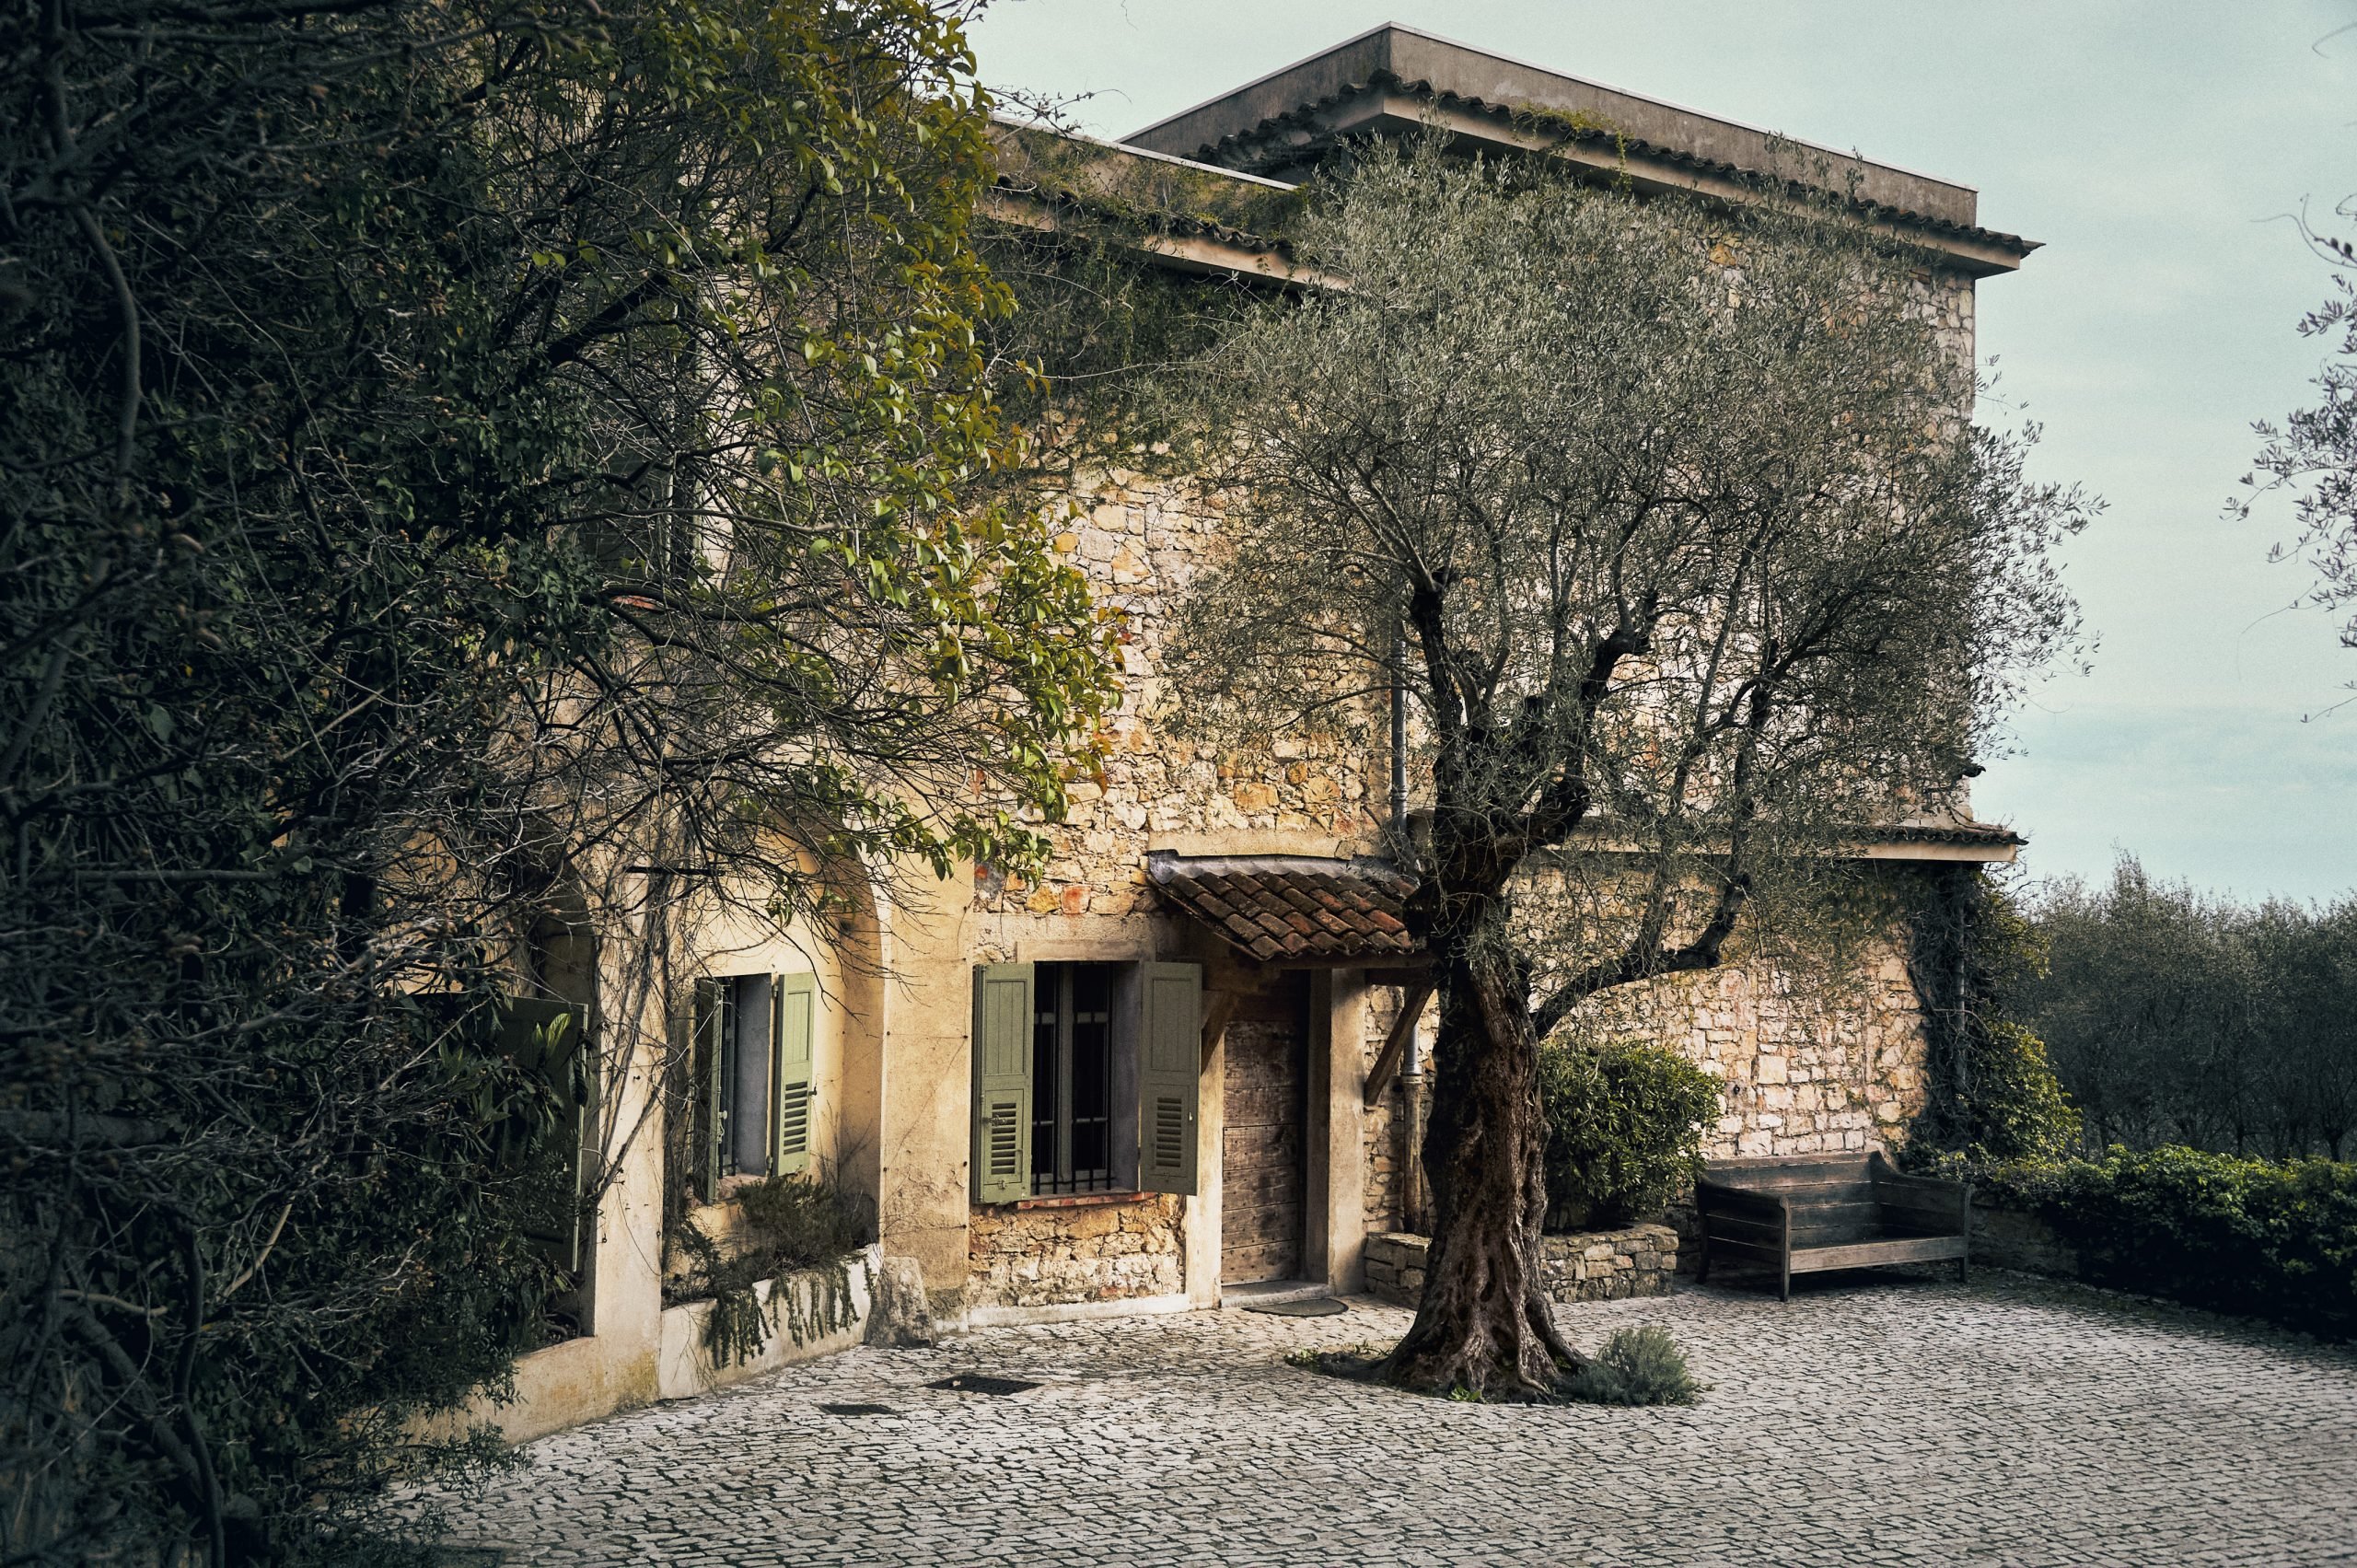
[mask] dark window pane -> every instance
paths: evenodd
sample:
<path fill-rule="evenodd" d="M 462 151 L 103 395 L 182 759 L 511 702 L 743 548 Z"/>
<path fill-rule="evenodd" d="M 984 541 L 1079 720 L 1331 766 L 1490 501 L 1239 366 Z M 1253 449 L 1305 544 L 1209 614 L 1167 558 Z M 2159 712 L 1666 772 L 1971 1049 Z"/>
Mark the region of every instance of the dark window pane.
<path fill-rule="evenodd" d="M 1110 967 L 1087 964 L 1074 968 L 1071 1075 L 1072 1174 L 1077 1191 L 1101 1186 L 1109 1180 L 1110 1085 Z"/>
<path fill-rule="evenodd" d="M 1031 1146 L 1033 1191 L 1041 1194 L 1057 1191 L 1057 1067 L 1063 966 L 1041 964 L 1035 969 L 1036 1014 L 1031 1098 L 1033 1121 Z"/>

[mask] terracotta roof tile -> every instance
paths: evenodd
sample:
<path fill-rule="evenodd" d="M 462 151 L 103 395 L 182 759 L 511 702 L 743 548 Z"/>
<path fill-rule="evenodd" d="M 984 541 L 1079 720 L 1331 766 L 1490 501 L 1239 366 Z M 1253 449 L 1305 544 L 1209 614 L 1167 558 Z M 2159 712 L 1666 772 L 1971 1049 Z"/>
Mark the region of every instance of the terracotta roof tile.
<path fill-rule="evenodd" d="M 1384 861 L 1291 856 L 1191 857 L 1157 851 L 1148 856 L 1148 877 L 1167 901 L 1206 923 L 1230 944 L 1262 960 L 1301 959 L 1399 958 L 1418 951 L 1404 922 L 1405 901 L 1418 883 Z"/>

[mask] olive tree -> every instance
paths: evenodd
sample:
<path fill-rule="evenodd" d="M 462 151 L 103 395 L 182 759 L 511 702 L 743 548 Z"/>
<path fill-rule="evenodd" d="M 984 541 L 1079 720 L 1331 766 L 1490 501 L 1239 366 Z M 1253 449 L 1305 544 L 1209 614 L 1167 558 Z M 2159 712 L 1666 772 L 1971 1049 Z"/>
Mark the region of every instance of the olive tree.
<path fill-rule="evenodd" d="M 1577 184 L 1546 165 L 1468 163 L 1425 145 L 1367 152 L 1306 223 L 1301 248 L 1340 287 L 1256 310 L 1192 369 L 1234 552 L 1191 596 L 1183 670 L 1214 721 L 1251 731 L 1352 724 L 1395 685 L 1411 704 L 1412 762 L 1424 804 L 1393 854 L 1420 879 L 1411 915 L 1437 968 L 1442 1002 L 1426 1159 L 1436 1205 L 1429 1280 L 1414 1323 L 1386 1365 L 1396 1382 L 1509 1397 L 1543 1393 L 1574 1357 L 1551 1323 L 1538 1271 L 1546 1194 L 1537 1048 L 1588 1002 L 1616 988 L 1713 966 L 1868 823 L 1943 803 L 2026 673 L 2068 644 L 2075 620 L 2048 552 L 2084 515 L 2076 496 L 2025 481 L 2022 446 L 1968 425 L 1974 371 L 1943 327 L 1932 264 L 1876 230 L 1850 201 L 1764 183 L 1742 207 L 1707 207 Z"/>

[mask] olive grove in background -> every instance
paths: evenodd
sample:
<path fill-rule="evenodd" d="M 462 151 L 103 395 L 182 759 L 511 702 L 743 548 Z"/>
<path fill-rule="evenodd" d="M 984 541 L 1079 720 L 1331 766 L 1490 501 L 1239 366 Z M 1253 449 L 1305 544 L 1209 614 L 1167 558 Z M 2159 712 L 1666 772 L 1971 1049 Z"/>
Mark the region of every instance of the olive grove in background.
<path fill-rule="evenodd" d="M 2087 1144 L 2149 1149 L 2166 1144 L 2276 1159 L 2357 1156 L 2357 894 L 2320 907 L 2277 900 L 2253 906 L 2202 895 L 2185 884 L 2155 880 L 2131 856 L 2098 888 L 2066 879 L 2041 887 L 2026 910 L 2043 961 L 2015 977 L 2004 1000 L 2008 1011 L 2045 1041 L 2054 1070 L 2083 1117 Z"/>
<path fill-rule="evenodd" d="M 1041 525 L 994 478 L 1022 449 L 993 401 L 981 333 L 1009 305 L 968 232 L 993 160 L 959 7 L 907 0 L 11 0 L 0 83 L 0 1557 L 14 1562 L 390 1557 L 363 1522 L 386 1481 L 482 1446 L 426 1440 L 417 1419 L 504 1379 L 514 1355 L 576 1328 L 580 1282 L 527 1243 L 532 1203 L 502 1149 L 561 1135 L 566 1098 L 591 1103 L 587 1202 L 634 1136 L 618 1066 L 659 1053 L 681 910 L 723 890 L 827 937 L 842 895 L 780 844 L 923 877 L 966 854 L 1020 865 L 1039 845 L 998 801 L 1051 817 L 1110 688 L 1109 632 Z M 552 1084 L 489 1048 L 489 998 L 520 991 L 581 1005 L 597 1051 Z"/>

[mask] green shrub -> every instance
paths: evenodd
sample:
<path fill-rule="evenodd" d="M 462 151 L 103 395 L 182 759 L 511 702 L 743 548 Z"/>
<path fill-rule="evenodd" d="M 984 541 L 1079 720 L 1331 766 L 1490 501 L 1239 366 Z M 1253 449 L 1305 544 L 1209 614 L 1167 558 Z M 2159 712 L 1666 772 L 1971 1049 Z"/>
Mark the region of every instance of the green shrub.
<path fill-rule="evenodd" d="M 1629 1406 L 1695 1403 L 1706 1387 L 1693 1377 L 1683 1354 L 1670 1335 L 1658 1327 L 1616 1330 L 1599 1353 L 1565 1382 L 1564 1391 L 1570 1398 L 1585 1402 Z"/>
<path fill-rule="evenodd" d="M 1687 1184 L 1699 1167 L 1702 1128 L 1719 1115 L 1721 1081 L 1671 1050 L 1639 1042 L 1624 1042 L 1600 1048 L 1573 1044 L 1543 1048 L 1540 1054 L 1541 1089 L 1548 1130 L 1545 1162 L 1549 1203 L 1548 1226 L 1553 1230 L 1619 1225 L 1657 1210 Z"/>
<path fill-rule="evenodd" d="M 2137 1153 L 2116 1147 L 2100 1159 L 2019 1163 L 1964 1170 L 1986 1201 L 2041 1216 L 2080 1255 L 2082 1276 L 2091 1283 L 2171 1298 L 2220 1311 L 2253 1316 L 2335 1339 L 2357 1338 L 2357 1165 L 2316 1159 L 2276 1163 L 2170 1146 Z"/>

